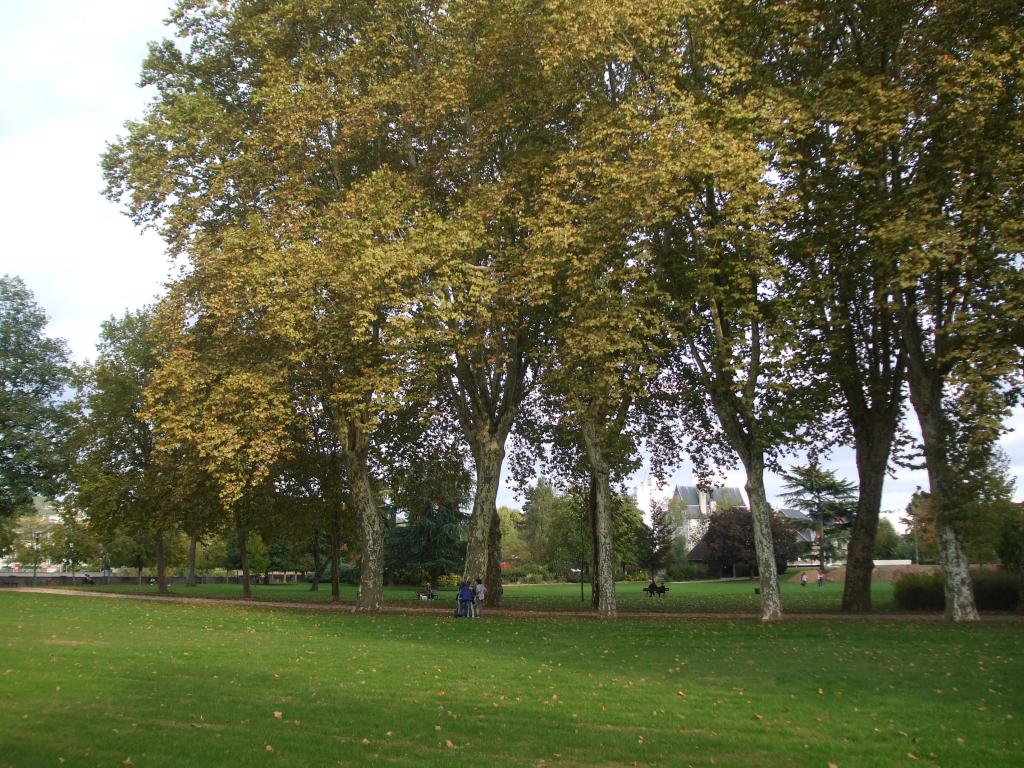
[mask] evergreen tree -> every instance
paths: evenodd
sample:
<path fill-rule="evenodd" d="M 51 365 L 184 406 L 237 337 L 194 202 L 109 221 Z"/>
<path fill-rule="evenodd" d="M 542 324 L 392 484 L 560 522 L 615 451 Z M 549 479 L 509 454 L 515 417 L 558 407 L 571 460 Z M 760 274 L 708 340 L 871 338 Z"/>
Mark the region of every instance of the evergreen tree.
<path fill-rule="evenodd" d="M 820 468 L 815 461 L 804 467 L 794 466 L 782 475 L 786 492 L 781 495 L 788 503 L 808 516 L 815 531 L 820 569 L 825 570 L 827 561 L 834 558 L 855 519 L 857 495 L 855 486 L 850 482 L 837 478 L 833 471 Z"/>

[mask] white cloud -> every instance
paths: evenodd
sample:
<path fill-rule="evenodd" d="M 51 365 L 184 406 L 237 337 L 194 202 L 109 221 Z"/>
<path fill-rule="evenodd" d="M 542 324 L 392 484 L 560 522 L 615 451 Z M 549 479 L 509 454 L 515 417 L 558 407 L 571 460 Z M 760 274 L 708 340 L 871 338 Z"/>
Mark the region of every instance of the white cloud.
<path fill-rule="evenodd" d="M 168 268 L 161 243 L 154 235 L 141 235 L 114 205 L 101 198 L 102 180 L 98 162 L 107 142 L 116 137 L 124 120 L 140 117 L 147 97 L 136 85 L 148 42 L 166 35 L 161 22 L 169 7 L 164 0 L 121 0 L 99 4 L 50 0 L 7 8 L 0 38 L 0 167 L 4 169 L 5 183 L 0 189 L 0 208 L 4 232 L 0 272 L 21 276 L 51 318 L 50 334 L 67 338 L 77 359 L 92 356 L 101 321 L 150 302 L 159 291 Z"/>

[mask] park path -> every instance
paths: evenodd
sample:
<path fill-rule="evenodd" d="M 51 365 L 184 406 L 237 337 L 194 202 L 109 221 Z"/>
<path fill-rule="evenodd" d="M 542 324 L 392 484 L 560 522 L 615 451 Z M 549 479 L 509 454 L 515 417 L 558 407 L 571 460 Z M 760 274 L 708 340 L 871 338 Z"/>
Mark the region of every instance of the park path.
<path fill-rule="evenodd" d="M 295 602 L 291 601 L 265 601 L 223 598 L 190 597 L 175 595 L 136 594 L 90 591 L 78 589 L 28 587 L 16 589 L 17 593 L 27 593 L 172 603 L 195 605 L 217 605 L 268 610 L 285 609 L 319 613 L 356 613 L 353 604 Z M 860 614 L 838 613 L 791 613 L 783 613 L 782 621 L 831 621 L 918 622 L 944 622 L 944 615 L 937 613 L 876 613 Z M 669 612 L 622 611 L 618 615 L 619 620 L 637 618 L 648 620 L 743 620 L 756 621 L 760 618 L 755 613 Z M 484 617 L 578 618 L 601 619 L 594 611 L 546 610 L 507 608 L 486 608 Z M 451 616 L 452 608 L 444 606 L 418 605 L 385 605 L 381 612 L 388 613 Z M 1024 613 L 987 613 L 982 615 L 982 621 L 1024 624 Z"/>

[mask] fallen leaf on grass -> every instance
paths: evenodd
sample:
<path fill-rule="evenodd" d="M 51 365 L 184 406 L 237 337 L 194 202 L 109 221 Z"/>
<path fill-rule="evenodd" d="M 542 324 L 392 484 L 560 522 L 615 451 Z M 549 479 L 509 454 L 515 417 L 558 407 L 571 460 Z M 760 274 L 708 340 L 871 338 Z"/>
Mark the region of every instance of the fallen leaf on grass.
<path fill-rule="evenodd" d="M 127 766 L 131 766 L 133 763 L 131 757 L 127 757 L 126 759 L 122 761 L 122 765 Z"/>
<path fill-rule="evenodd" d="M 839 768 L 838 764 L 835 763 L 830 761 L 828 764 L 828 768 Z"/>
<path fill-rule="evenodd" d="M 453 749 L 456 747 L 455 746 L 450 740 L 446 740 L 445 744 L 448 749 Z"/>
<path fill-rule="evenodd" d="M 274 718 L 280 720 L 283 718 L 283 713 L 280 711 L 274 711 L 273 714 Z"/>
<path fill-rule="evenodd" d="M 273 752 L 273 748 L 272 745 L 268 744 L 265 746 L 265 750 L 269 752 Z"/>
<path fill-rule="evenodd" d="M 912 753 L 907 752 L 907 757 L 912 760 L 920 760 L 917 756 Z"/>

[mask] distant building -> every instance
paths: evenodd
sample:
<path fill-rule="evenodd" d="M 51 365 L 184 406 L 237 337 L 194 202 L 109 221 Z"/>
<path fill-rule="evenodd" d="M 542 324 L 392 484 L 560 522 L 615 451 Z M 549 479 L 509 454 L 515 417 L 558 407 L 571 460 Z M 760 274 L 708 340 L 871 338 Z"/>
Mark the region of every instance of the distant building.
<path fill-rule="evenodd" d="M 695 486 L 677 486 L 668 503 L 668 507 L 676 538 L 681 538 L 689 544 L 698 542 L 706 531 L 708 518 L 717 510 L 740 506 L 746 508 L 746 503 L 741 489 L 733 487 L 720 487 L 709 492 L 702 490 Z"/>
<path fill-rule="evenodd" d="M 799 510 L 790 508 L 781 508 L 776 511 L 791 522 L 796 529 L 799 539 L 811 546 L 815 545 L 817 535 L 810 524 L 812 520 L 804 513 Z"/>

